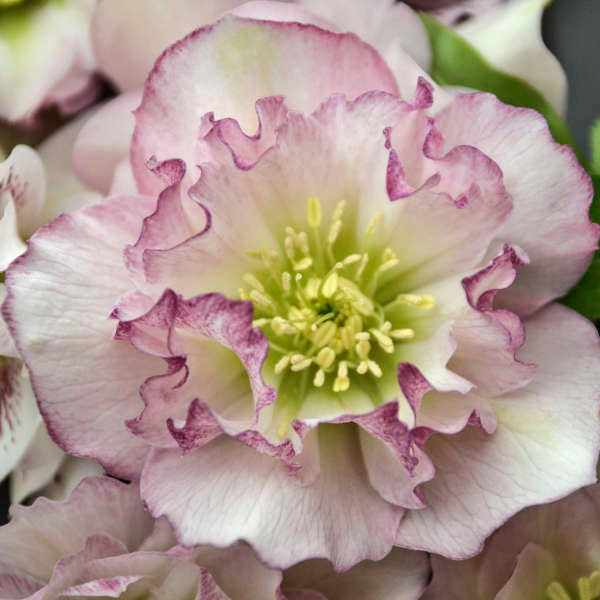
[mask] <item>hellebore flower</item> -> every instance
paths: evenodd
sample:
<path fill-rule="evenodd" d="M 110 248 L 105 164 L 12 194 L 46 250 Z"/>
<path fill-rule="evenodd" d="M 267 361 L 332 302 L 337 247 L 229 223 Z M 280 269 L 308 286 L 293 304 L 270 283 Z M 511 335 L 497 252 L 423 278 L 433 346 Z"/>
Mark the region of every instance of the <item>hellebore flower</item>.
<path fill-rule="evenodd" d="M 61 217 L 36 233 L 26 252 L 9 268 L 3 313 L 28 368 L 50 434 L 67 452 L 98 459 L 111 474 L 139 479 L 142 498 L 154 516 L 167 515 L 181 544 L 226 546 L 243 538 L 270 564 L 283 568 L 308 558 L 328 558 L 339 572 L 365 559 L 381 559 L 395 546 L 424 549 L 459 559 L 475 554 L 492 531 L 521 508 L 560 497 L 594 481 L 600 434 L 598 422 L 600 352 L 594 327 L 577 314 L 549 302 L 565 293 L 583 273 L 597 245 L 598 228 L 588 221 L 592 184 L 570 150 L 553 142 L 543 118 L 533 111 L 507 106 L 485 93 L 447 98 L 414 73 L 419 69 L 407 56 L 396 65 L 395 76 L 410 78 L 416 91 L 411 102 L 401 100 L 393 73 L 374 50 L 351 34 L 334 34 L 309 25 L 248 20 L 230 16 L 185 38 L 163 53 L 148 77 L 131 144 L 131 166 L 138 190 Z"/>
<path fill-rule="evenodd" d="M 100 195 L 84 188 L 74 177 L 70 164 L 70 155 L 74 140 L 84 122 L 79 118 L 47 139 L 37 150 L 21 145 L 15 147 L 8 158 L 0 164 L 0 274 L 26 247 L 26 241 L 34 231 L 64 211 L 84 206 L 100 199 Z M 20 501 L 33 492 L 49 483 L 60 470 L 64 482 L 48 492 L 55 496 L 62 497 L 71 490 L 74 474 L 87 474 L 101 470 L 97 463 L 68 457 L 48 439 L 32 393 L 29 378 L 4 322 L 0 318 L 0 481 L 17 467 L 17 478 L 11 482 L 11 494 L 13 501 Z M 4 284 L 0 282 L 0 298 L 4 299 L 6 292 Z"/>
<path fill-rule="evenodd" d="M 433 556 L 434 578 L 422 600 L 461 600 L 468 597 L 474 600 L 595 600 L 600 597 L 600 518 L 600 488 L 599 484 L 582 489 L 558 502 L 524 510 L 501 527 L 486 543 L 484 551 L 476 558 L 466 561 L 455 562 Z"/>
<path fill-rule="evenodd" d="M 30 507 L 13 506 L 11 522 L 0 529 L 0 597 L 6 600 L 100 596 L 127 599 L 180 600 L 187 598 L 225 600 L 302 600 L 381 599 L 415 600 L 422 594 L 429 572 L 427 557 L 421 553 L 397 550 L 379 564 L 365 563 L 342 575 L 334 575 L 328 566 L 317 561 L 310 561 L 285 574 L 262 565 L 247 545 L 239 544 L 223 549 L 204 547 L 189 549 L 178 546 L 166 520 L 154 521 L 144 509 L 137 488 L 106 477 L 96 477 L 83 480 L 66 502 L 54 502 L 41 497 Z"/>
<path fill-rule="evenodd" d="M 0 118 L 10 121 L 32 120 L 41 106 L 56 104 L 63 114 L 73 113 L 89 103 L 97 96 L 98 82 L 93 76 L 95 66 L 90 37 L 90 22 L 97 0 L 0 0 Z"/>

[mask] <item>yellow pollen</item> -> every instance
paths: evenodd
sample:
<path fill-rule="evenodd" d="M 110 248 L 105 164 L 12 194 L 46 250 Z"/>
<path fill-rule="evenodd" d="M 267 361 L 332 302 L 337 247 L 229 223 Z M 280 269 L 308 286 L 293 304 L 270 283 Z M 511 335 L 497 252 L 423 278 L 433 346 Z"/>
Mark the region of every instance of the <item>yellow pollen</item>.
<path fill-rule="evenodd" d="M 277 250 L 265 248 L 245 253 L 258 267 L 242 277 L 246 287 L 239 289 L 240 298 L 253 301 L 255 313 L 253 327 L 262 329 L 270 340 L 269 364 L 276 374 L 284 378 L 303 395 L 308 384 L 318 388 L 325 386 L 337 393 L 345 392 L 358 377 L 380 378 L 393 363 L 396 345 L 416 336 L 402 311 L 387 309 L 396 302 L 421 308 L 432 308 L 435 303 L 431 296 L 414 294 L 400 294 L 391 303 L 379 304 L 378 295 L 385 296 L 384 283 L 378 283 L 378 276 L 400 264 L 401 259 L 391 247 L 383 247 L 374 233 L 383 216 L 381 212 L 376 213 L 366 229 L 366 237 L 373 236 L 368 243 L 370 252 L 365 252 L 367 242 L 355 230 L 355 215 L 345 215 L 346 201 L 339 202 L 331 212 L 324 227 L 324 206 L 316 195 L 306 200 L 306 227 L 285 227 Z M 280 434 L 286 435 L 293 417 L 290 413 L 281 421 Z M 358 252 L 351 252 L 354 241 L 362 249 Z M 341 246 L 345 252 L 339 256 L 335 246 Z"/>
<path fill-rule="evenodd" d="M 307 222 L 311 228 L 316 229 L 320 226 L 322 218 L 322 208 L 320 200 L 316 197 L 310 197 L 307 201 Z"/>

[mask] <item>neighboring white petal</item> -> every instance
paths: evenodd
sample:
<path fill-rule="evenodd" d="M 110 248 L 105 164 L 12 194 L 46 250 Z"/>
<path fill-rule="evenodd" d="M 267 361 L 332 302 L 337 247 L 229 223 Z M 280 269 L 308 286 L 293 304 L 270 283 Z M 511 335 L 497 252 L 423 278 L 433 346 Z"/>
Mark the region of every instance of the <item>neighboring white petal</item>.
<path fill-rule="evenodd" d="M 528 82 L 540 91 L 559 114 L 565 114 L 567 97 L 567 80 L 563 69 L 559 62 L 544 44 L 541 33 L 541 17 L 548 0 L 513 0 L 502 4 L 477 17 L 455 26 L 456 31 L 465 38 L 495 67 Z"/>
<path fill-rule="evenodd" d="M 64 0 L 60 2 L 43 2 L 6 9 L 0 22 L 0 99 L 0 115 L 11 122 L 29 117 L 42 105 L 52 101 L 67 102 L 66 109 L 74 109 L 78 102 L 68 104 L 75 97 L 89 97 L 88 89 L 94 62 L 90 39 L 89 24 L 96 0 Z"/>
<path fill-rule="evenodd" d="M 12 471 L 10 482 L 10 495 L 11 503 L 15 504 L 20 503 L 35 491 L 40 489 L 50 482 L 60 467 L 66 455 L 49 437 L 45 426 L 42 421 L 38 426 L 35 434 L 22 458 Z"/>
<path fill-rule="evenodd" d="M 39 156 L 36 151 L 26 145 L 18 145 L 12 151 L 8 158 L 0 164 L 0 271 L 4 270 L 12 260 L 22 252 L 25 248 L 22 240 L 27 238 L 35 229 L 35 225 L 38 221 L 44 201 L 46 190 L 44 168 Z"/>
<path fill-rule="evenodd" d="M 51 135 L 39 146 L 38 151 L 46 172 L 46 198 L 38 220 L 35 224 L 36 229 L 49 222 L 62 213 L 74 210 L 100 200 L 102 196 L 84 185 L 77 177 L 73 168 L 73 152 L 75 141 L 85 124 L 99 111 L 99 106 L 86 111 Z"/>
<path fill-rule="evenodd" d="M 7 475 L 22 456 L 34 435 L 41 420 L 29 380 L 23 368 L 20 360 L 0 357 L 0 481 Z"/>

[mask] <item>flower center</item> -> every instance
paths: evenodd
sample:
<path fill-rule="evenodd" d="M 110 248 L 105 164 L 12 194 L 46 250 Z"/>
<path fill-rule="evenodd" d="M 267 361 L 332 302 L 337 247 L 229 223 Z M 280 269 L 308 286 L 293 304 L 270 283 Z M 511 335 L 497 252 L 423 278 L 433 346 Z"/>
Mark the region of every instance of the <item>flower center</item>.
<path fill-rule="evenodd" d="M 10 7 L 24 2 L 24 0 L 0 0 L 0 9 L 4 7 Z"/>
<path fill-rule="evenodd" d="M 551 583 L 546 590 L 546 595 L 549 600 L 597 600 L 600 596 L 600 571 L 594 571 L 587 577 L 580 577 L 577 581 L 577 595 L 575 599 L 570 595 L 562 584 L 556 581 Z"/>
<path fill-rule="evenodd" d="M 386 318 L 386 307 L 374 301 L 380 275 L 398 267 L 400 261 L 391 248 L 387 247 L 376 253 L 365 251 L 383 214 L 376 212 L 354 252 L 336 253 L 336 243 L 343 229 L 345 202 L 340 202 L 333 211 L 328 227 L 322 227 L 322 205 L 318 198 L 312 197 L 307 200 L 306 216 L 309 231 L 299 231 L 287 226 L 280 250 L 247 251 L 247 255 L 261 264 L 254 273 L 246 273 L 243 278 L 248 287 L 239 289 L 240 298 L 253 301 L 255 313 L 254 327 L 262 328 L 270 343 L 270 350 L 280 354 L 273 370 L 277 374 L 307 372 L 314 387 L 330 386 L 335 393 L 348 390 L 353 380 L 366 377 L 381 378 L 383 373 L 381 358 L 395 352 L 396 344 L 414 338 L 415 330 Z M 434 307 L 434 299 L 429 295 L 401 294 L 388 304 L 404 303 L 425 310 Z"/>

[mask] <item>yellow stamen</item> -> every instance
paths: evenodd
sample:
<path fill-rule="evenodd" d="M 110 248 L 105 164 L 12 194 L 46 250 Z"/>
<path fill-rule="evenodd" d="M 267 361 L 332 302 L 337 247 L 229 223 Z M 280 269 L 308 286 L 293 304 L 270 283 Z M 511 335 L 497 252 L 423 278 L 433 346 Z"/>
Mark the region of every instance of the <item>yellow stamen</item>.
<path fill-rule="evenodd" d="M 329 245 L 333 245 L 336 240 L 338 236 L 342 226 L 342 220 L 338 220 L 333 222 L 329 230 L 328 236 L 327 240 Z"/>
<path fill-rule="evenodd" d="M 561 584 L 557 582 L 553 582 L 548 586 L 546 590 L 546 594 L 550 600 L 571 600 L 569 595 Z"/>
<path fill-rule="evenodd" d="M 405 329 L 398 329 L 390 331 L 389 334 L 390 337 L 396 340 L 404 340 L 413 339 L 415 336 L 415 330 L 407 328 Z"/>
<path fill-rule="evenodd" d="M 374 336 L 382 350 L 383 350 L 387 353 L 392 353 L 394 350 L 394 345 L 392 339 L 384 333 L 374 328 L 369 330 L 373 336 Z"/>
<path fill-rule="evenodd" d="M 316 197 L 309 197 L 307 201 L 307 219 L 308 223 L 311 228 L 316 229 L 320 226 L 322 218 L 322 206 L 320 200 Z"/>
<path fill-rule="evenodd" d="M 356 369 L 357 373 L 362 375 L 363 374 L 367 373 L 368 369 L 368 362 L 366 361 L 361 361 Z"/>
<path fill-rule="evenodd" d="M 262 292 L 266 291 L 263 285 L 253 274 L 247 273 L 242 276 L 244 281 L 254 289 L 258 290 Z"/>
<path fill-rule="evenodd" d="M 342 216 L 346 206 L 346 201 L 342 199 L 336 206 L 333 213 L 331 220 L 333 222 L 340 220 Z"/>
<path fill-rule="evenodd" d="M 269 323 L 271 319 L 261 318 L 263 319 L 259 319 L 253 320 L 252 325 L 253 328 L 259 328 L 263 327 Z"/>
<path fill-rule="evenodd" d="M 318 365 L 324 369 L 329 368 L 333 363 L 336 357 L 334 350 L 329 347 L 323 347 L 319 352 L 315 360 Z"/>
<path fill-rule="evenodd" d="M 276 364 L 274 368 L 275 374 L 279 374 L 284 371 L 287 367 L 290 361 L 290 356 L 288 355 L 284 355 Z"/>
<path fill-rule="evenodd" d="M 298 362 L 294 363 L 292 359 L 292 363 L 291 369 L 292 371 L 297 372 L 301 371 L 309 367 L 312 363 L 312 359 L 307 357 L 302 360 Z"/>
<path fill-rule="evenodd" d="M 368 368 L 369 370 L 375 377 L 380 378 L 382 375 L 382 371 L 379 365 L 375 361 L 371 360 L 369 360 L 367 364 L 368 364 Z"/>
<path fill-rule="evenodd" d="M 262 307 L 267 309 L 276 310 L 276 305 L 274 301 L 267 294 L 263 293 L 258 290 L 254 289 L 249 293 L 249 297 L 252 301 L 257 303 Z"/>
<path fill-rule="evenodd" d="M 367 359 L 371 348 L 370 342 L 366 340 L 362 340 L 357 343 L 355 347 L 357 355 L 362 359 L 365 360 Z"/>
<path fill-rule="evenodd" d="M 339 276 L 336 270 L 330 274 L 324 282 L 321 289 L 321 294 L 326 298 L 331 298 L 337 290 L 339 281 Z"/>
<path fill-rule="evenodd" d="M 433 308 L 435 305 L 435 300 L 432 296 L 428 295 L 402 294 L 399 294 L 393 302 L 396 303 L 396 302 L 410 305 L 425 309 L 427 310 Z"/>
<path fill-rule="evenodd" d="M 280 316 L 275 316 L 271 322 L 271 326 L 273 330 L 276 335 L 285 335 L 294 334 L 298 332 L 296 328 Z"/>
<path fill-rule="evenodd" d="M 249 300 L 250 298 L 247 292 L 244 288 L 238 288 L 238 294 L 241 300 Z"/>
<path fill-rule="evenodd" d="M 381 211 L 378 211 L 371 220 L 368 225 L 365 234 L 366 238 L 372 235 L 376 228 L 383 215 Z"/>
<path fill-rule="evenodd" d="M 303 271 L 307 269 L 312 266 L 314 260 L 310 257 L 306 256 L 299 261 L 293 264 L 293 267 L 295 271 Z"/>
<path fill-rule="evenodd" d="M 355 263 L 361 260 L 361 258 L 362 258 L 360 254 L 353 254 L 349 255 L 342 261 L 344 266 L 347 266 Z"/>
<path fill-rule="evenodd" d="M 336 334 L 338 329 L 335 323 L 331 321 L 327 321 L 319 326 L 316 332 L 313 337 L 313 343 L 318 347 L 322 347 L 327 345 L 333 338 Z"/>
<path fill-rule="evenodd" d="M 285 293 L 289 293 L 291 290 L 291 279 L 292 281 L 291 274 L 286 271 L 281 274 L 282 287 Z"/>
<path fill-rule="evenodd" d="M 313 384 L 317 387 L 322 387 L 324 383 L 325 379 L 325 374 L 323 370 L 322 369 L 318 369 L 313 380 Z"/>

